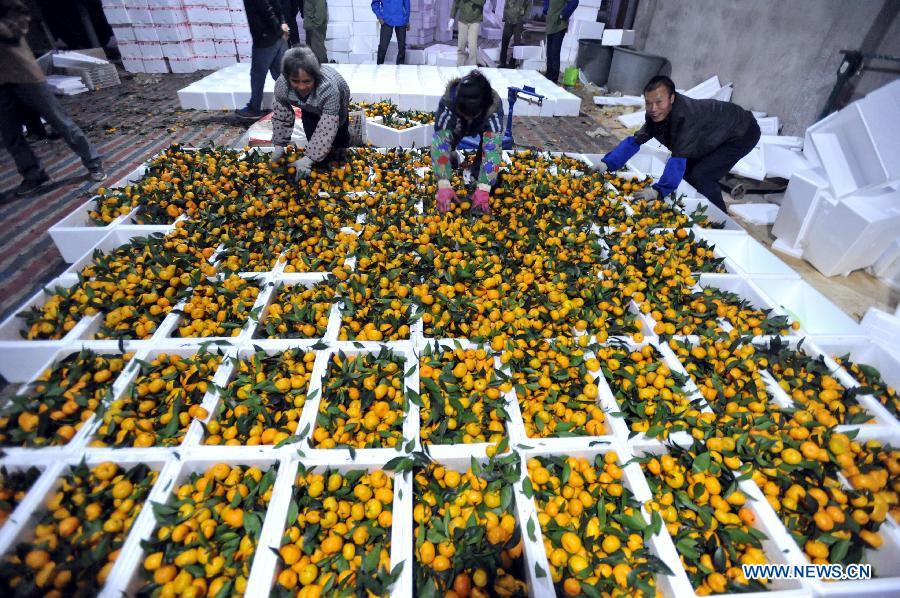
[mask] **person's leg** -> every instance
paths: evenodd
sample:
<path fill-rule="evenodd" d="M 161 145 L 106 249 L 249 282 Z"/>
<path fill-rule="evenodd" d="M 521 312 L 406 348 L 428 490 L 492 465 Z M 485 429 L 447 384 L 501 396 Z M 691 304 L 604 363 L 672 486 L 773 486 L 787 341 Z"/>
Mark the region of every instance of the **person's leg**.
<path fill-rule="evenodd" d="M 380 35 L 376 61 L 377 64 L 383 64 L 391 37 L 392 27 L 383 22 L 380 27 Z"/>
<path fill-rule="evenodd" d="M 396 35 L 398 50 L 396 64 L 398 65 L 405 64 L 405 56 L 406 36 L 407 30 L 405 26 L 394 27 Z"/>
<path fill-rule="evenodd" d="M 20 174 L 26 182 L 35 182 L 47 178 L 38 158 L 27 142 L 22 132 L 22 124 L 19 119 L 16 107 L 16 98 L 12 90 L 12 84 L 0 84 L 0 136 L 5 147 L 12 157 Z"/>
<path fill-rule="evenodd" d="M 317 31 L 317 43 L 319 47 L 319 52 L 321 53 L 320 64 L 328 63 L 329 61 L 327 50 L 325 45 L 325 41 L 327 37 L 327 23 L 324 23 Z M 317 56 L 319 55 L 317 52 Z"/>
<path fill-rule="evenodd" d="M 754 120 L 746 133 L 740 138 L 723 144 L 705 156 L 696 160 L 686 172 L 684 179 L 721 210 L 726 211 L 726 207 L 718 181 L 728 173 L 740 159 L 749 153 L 760 139 L 760 129 Z"/>
<path fill-rule="evenodd" d="M 501 40 L 501 44 L 499 64 L 499 68 L 506 68 L 509 63 L 508 54 L 509 44 L 513 34 L 514 25 L 508 23 L 504 23 Z"/>
<path fill-rule="evenodd" d="M 250 82 L 251 86 L 251 93 L 250 98 L 246 107 L 248 111 L 255 114 L 261 112 L 261 107 L 264 85 L 269 66 L 269 62 L 271 58 L 268 48 L 262 48 L 254 45 L 251 51 Z"/>
<path fill-rule="evenodd" d="M 478 37 L 481 23 L 474 23 L 469 25 L 468 34 L 468 59 L 466 63 L 468 65 L 477 65 L 478 43 Z"/>
<path fill-rule="evenodd" d="M 547 36 L 547 62 L 546 77 L 551 81 L 556 83 L 559 77 L 561 45 L 566 32 L 566 30 L 551 34 Z"/>
<path fill-rule="evenodd" d="M 324 43 L 325 37 L 325 31 L 322 29 L 311 28 L 306 30 L 307 36 L 307 44 L 322 65 L 328 61 L 326 48 Z"/>
<path fill-rule="evenodd" d="M 268 70 L 274 80 L 277 80 L 281 74 L 282 70 L 281 68 L 283 56 L 286 49 L 287 44 L 284 39 L 280 39 L 273 47 L 274 50 L 272 54 Z"/>
<path fill-rule="evenodd" d="M 460 21 L 458 24 L 458 29 L 457 36 L 458 34 L 457 47 L 457 65 L 462 66 L 466 63 L 466 56 L 465 51 L 468 38 L 468 32 L 469 24 Z"/>
<path fill-rule="evenodd" d="M 12 86 L 17 98 L 30 107 L 49 123 L 63 138 L 70 147 L 81 159 L 85 167 L 92 173 L 102 173 L 102 158 L 83 132 L 65 111 L 46 83 L 39 84 L 16 84 Z"/>

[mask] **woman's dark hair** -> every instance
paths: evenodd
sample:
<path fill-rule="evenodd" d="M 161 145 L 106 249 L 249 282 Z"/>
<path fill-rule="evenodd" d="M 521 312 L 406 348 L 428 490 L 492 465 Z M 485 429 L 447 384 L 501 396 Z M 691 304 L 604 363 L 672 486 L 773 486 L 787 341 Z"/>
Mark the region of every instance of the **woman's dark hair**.
<path fill-rule="evenodd" d="M 676 93 L 675 84 L 670 77 L 663 75 L 657 75 L 650 79 L 643 89 L 643 93 L 646 93 L 663 86 L 668 90 L 668 95 L 672 95 Z"/>
<path fill-rule="evenodd" d="M 459 80 L 456 89 L 455 109 L 458 114 L 469 119 L 485 115 L 490 108 L 493 101 L 493 90 L 488 80 L 477 68 Z"/>
<path fill-rule="evenodd" d="M 318 60 L 312 50 L 307 47 L 297 47 L 289 49 L 285 52 L 282 60 L 282 72 L 285 78 L 288 79 L 302 70 L 312 76 L 318 86 L 321 79 L 321 68 Z"/>

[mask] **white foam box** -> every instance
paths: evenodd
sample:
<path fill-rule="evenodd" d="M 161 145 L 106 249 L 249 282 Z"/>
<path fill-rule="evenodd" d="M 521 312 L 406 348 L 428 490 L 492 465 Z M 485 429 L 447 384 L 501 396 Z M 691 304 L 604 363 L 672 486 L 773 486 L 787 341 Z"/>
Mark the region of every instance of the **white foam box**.
<path fill-rule="evenodd" d="M 234 32 L 233 27 L 229 24 L 225 25 L 219 24 L 215 24 L 212 26 L 213 30 L 213 39 L 216 40 L 229 41 L 234 39 Z"/>
<path fill-rule="evenodd" d="M 125 8 L 126 6 L 124 0 L 102 0 L 101 3 L 102 8 L 106 9 L 109 8 Z"/>
<path fill-rule="evenodd" d="M 344 38 L 326 39 L 325 42 L 326 49 L 330 52 L 350 52 L 350 41 L 349 37 L 342 37 Z"/>
<path fill-rule="evenodd" d="M 368 22 L 373 24 L 377 23 L 377 18 L 372 11 L 370 6 L 363 8 L 357 8 L 355 5 L 353 8 L 353 16 L 351 20 L 357 22 Z"/>
<path fill-rule="evenodd" d="M 141 58 L 145 60 L 152 59 L 162 59 L 164 56 L 161 44 L 157 42 L 139 42 L 138 44 L 141 54 Z"/>
<path fill-rule="evenodd" d="M 406 64 L 411 65 L 423 65 L 427 63 L 426 56 L 424 50 L 418 49 L 414 49 L 406 48 Z"/>
<path fill-rule="evenodd" d="M 192 21 L 190 25 L 190 31 L 192 39 L 197 40 L 211 40 L 214 36 L 214 30 L 211 24 L 199 23 Z"/>
<path fill-rule="evenodd" d="M 348 55 L 348 62 L 354 64 L 360 64 L 371 63 L 375 61 L 376 57 L 374 53 L 368 52 L 350 52 Z"/>
<path fill-rule="evenodd" d="M 194 5 L 192 6 L 186 6 L 185 9 L 188 21 L 193 25 L 195 23 L 210 23 L 209 14 L 209 9 L 205 6 L 200 6 Z"/>
<path fill-rule="evenodd" d="M 215 55 L 218 57 L 232 57 L 237 53 L 236 50 L 235 42 L 231 40 L 218 40 L 213 42 L 215 49 Z"/>
<path fill-rule="evenodd" d="M 159 39 L 156 26 L 152 25 L 139 25 L 137 24 L 133 26 L 136 41 L 141 42 L 159 42 Z"/>
<path fill-rule="evenodd" d="M 66 263 L 72 263 L 83 256 L 113 230 L 118 225 L 127 220 L 129 214 L 121 215 L 108 225 L 99 227 L 90 220 L 89 212 L 96 208 L 96 197 L 86 201 L 68 215 L 49 228 L 48 232 Z"/>
<path fill-rule="evenodd" d="M 228 0 L 228 7 L 232 10 L 239 10 L 243 11 L 244 7 L 243 0 Z"/>
<path fill-rule="evenodd" d="M 728 215 L 708 200 L 704 198 L 692 197 L 686 197 L 679 200 L 683 206 L 681 210 L 690 215 L 700 208 L 703 209 L 710 222 L 721 226 L 721 229 L 709 229 L 696 226 L 694 228 L 698 231 L 728 232 L 735 233 L 746 234 L 745 229 Z M 676 194 L 682 191 L 678 190 Z"/>
<path fill-rule="evenodd" d="M 123 7 L 119 8 L 104 8 L 104 13 L 107 19 L 107 22 L 111 25 L 124 25 L 131 24 L 132 21 L 128 14 L 128 11 Z"/>
<path fill-rule="evenodd" d="M 883 380 L 890 386 L 896 389 L 900 389 L 900 355 L 894 354 L 879 340 L 866 337 L 821 336 L 817 335 L 810 338 L 815 346 L 831 358 L 848 356 L 851 361 L 857 364 L 873 367 L 879 372 Z M 846 387 L 857 386 L 861 385 L 846 366 L 836 372 L 840 382 Z M 884 409 L 877 397 L 871 397 L 878 405 L 877 409 L 873 409 L 867 405 L 871 411 L 877 411 L 882 418 L 889 421 L 893 420 L 900 425 L 891 414 Z"/>
<path fill-rule="evenodd" d="M 170 69 L 172 73 L 194 73 L 197 69 L 195 60 L 192 56 L 187 58 L 168 58 L 167 60 Z"/>
<path fill-rule="evenodd" d="M 772 234 L 779 239 L 779 245 L 788 248 L 794 247 L 801 250 L 805 245 L 805 239 L 811 218 L 819 202 L 824 198 L 831 197 L 831 192 L 823 171 L 819 168 L 814 168 L 805 171 L 795 172 L 791 177 L 779 211 L 772 229 Z"/>
<path fill-rule="evenodd" d="M 234 36 L 235 40 L 239 41 L 243 41 L 252 42 L 252 36 L 249 29 L 249 26 L 245 24 L 241 25 L 233 24 L 232 28 L 234 32 Z"/>
<path fill-rule="evenodd" d="M 326 40 L 348 38 L 351 36 L 352 25 L 348 23 L 334 23 L 329 25 L 327 29 Z"/>
<path fill-rule="evenodd" d="M 574 27 L 572 29 L 575 39 L 602 39 L 603 33 L 605 29 L 605 24 L 599 22 L 587 20 L 574 21 Z M 572 21 L 570 21 L 570 26 L 573 25 Z"/>
<path fill-rule="evenodd" d="M 542 59 L 525 59 L 522 63 L 521 68 L 524 70 L 543 70 L 545 67 L 545 61 Z"/>
<path fill-rule="evenodd" d="M 602 40 L 602 45 L 613 46 L 630 46 L 634 44 L 635 38 L 634 30 L 612 29 L 607 29 L 603 31 Z"/>
<path fill-rule="evenodd" d="M 190 28 L 185 24 L 180 24 L 178 25 L 162 25 L 156 26 L 157 34 L 160 42 L 189 42 L 191 37 Z"/>
<path fill-rule="evenodd" d="M 164 24 L 179 24 L 187 22 L 187 16 L 183 9 L 179 9 L 168 7 L 152 7 L 150 10 L 152 22 L 157 25 Z"/>
<path fill-rule="evenodd" d="M 716 253 L 728 257 L 739 269 L 742 274 L 755 277 L 764 276 L 776 276 L 786 278 L 799 278 L 798 274 L 790 267 L 746 233 L 708 229 L 696 228 L 695 235 L 715 246 Z"/>
<path fill-rule="evenodd" d="M 139 58 L 123 58 L 122 63 L 124 68 L 127 72 L 136 73 L 141 73 L 146 72 L 144 69 L 143 60 Z"/>
<path fill-rule="evenodd" d="M 854 270 L 872 265 L 900 234 L 900 190 L 875 196 L 848 196 L 839 201 L 822 201 L 811 222 L 804 257 L 825 276 L 845 275 Z"/>
<path fill-rule="evenodd" d="M 862 334 L 862 330 L 856 322 L 809 284 L 801 280 L 793 279 L 780 279 L 772 277 L 752 277 L 752 281 L 774 304 L 779 306 L 793 319 L 799 321 L 803 330 L 808 334 L 857 335 Z"/>
<path fill-rule="evenodd" d="M 140 44 L 136 42 L 120 42 L 118 48 L 120 55 L 123 59 L 141 59 L 142 56 L 141 51 Z"/>
<path fill-rule="evenodd" d="M 232 20 L 231 15 L 231 11 L 226 7 L 220 7 L 216 8 L 209 8 L 208 13 L 209 22 L 215 24 L 231 24 Z"/>
<path fill-rule="evenodd" d="M 543 58 L 543 45 L 539 46 L 514 46 L 513 51 L 513 57 L 519 60 L 537 60 Z"/>
<path fill-rule="evenodd" d="M 330 10 L 328 15 L 329 19 L 329 26 L 333 23 L 351 23 L 359 19 L 356 19 L 352 7 L 342 7 L 344 8 Z"/>
<path fill-rule="evenodd" d="M 796 172 L 808 170 L 814 165 L 803 157 L 802 152 L 786 147 L 769 143 L 762 142 L 765 172 L 767 178 L 778 177 L 790 180 L 791 176 Z"/>
<path fill-rule="evenodd" d="M 130 22 L 136 24 L 153 24 L 151 13 L 148 8 L 131 8 L 127 9 Z"/>
<path fill-rule="evenodd" d="M 112 26 L 113 33 L 116 38 L 117 42 L 130 41 L 136 41 L 134 30 L 131 26 Z"/>
<path fill-rule="evenodd" d="M 252 41 L 237 41 L 237 39 L 234 43 L 238 55 L 245 55 L 250 56 L 252 52 Z"/>
<path fill-rule="evenodd" d="M 374 146 L 386 148 L 401 147 L 422 147 L 430 142 L 429 129 L 432 134 L 434 128 L 430 125 L 418 125 L 408 129 L 398 130 L 382 125 L 380 117 L 366 120 L 368 142 Z M 425 142 L 426 135 L 429 139 Z"/>
<path fill-rule="evenodd" d="M 215 44 L 212 40 L 194 39 L 191 43 L 192 48 L 195 56 L 215 56 Z"/>
<path fill-rule="evenodd" d="M 168 42 L 160 44 L 164 58 L 173 59 L 185 59 L 193 57 L 193 48 L 188 42 Z"/>
<path fill-rule="evenodd" d="M 370 35 L 358 35 L 354 34 L 349 40 L 349 48 L 351 52 L 358 53 L 365 53 L 377 51 L 378 42 L 378 38 Z"/>
<path fill-rule="evenodd" d="M 248 26 L 246 15 L 242 7 L 240 10 L 236 10 L 232 9 L 229 12 L 230 20 L 232 25 Z"/>
<path fill-rule="evenodd" d="M 67 343 L 78 337 L 86 324 L 84 318 L 78 323 L 59 340 L 25 340 L 21 333 L 27 332 L 25 320 L 16 316 L 32 307 L 41 308 L 56 287 L 70 288 L 78 284 L 78 276 L 65 275 L 52 280 L 23 303 L 20 308 L 0 323 L 0 374 L 9 382 L 26 382 L 35 376 L 53 355 Z M 49 288 L 50 294 L 44 290 Z"/>

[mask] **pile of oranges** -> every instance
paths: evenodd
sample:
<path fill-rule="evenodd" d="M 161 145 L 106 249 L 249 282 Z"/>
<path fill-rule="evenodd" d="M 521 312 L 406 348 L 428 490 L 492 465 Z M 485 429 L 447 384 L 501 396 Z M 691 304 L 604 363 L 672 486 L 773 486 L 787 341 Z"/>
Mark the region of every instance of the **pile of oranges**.
<path fill-rule="evenodd" d="M 75 595 L 95 595 L 102 589 L 134 521 L 144 505 L 145 500 L 159 473 L 143 463 L 126 469 L 108 461 L 92 467 L 83 463 L 71 467 L 68 473 L 62 476 L 57 487 L 48 497 L 35 525 L 33 539 L 19 543 L 0 560 L 0 576 L 11 590 L 57 598 Z"/>

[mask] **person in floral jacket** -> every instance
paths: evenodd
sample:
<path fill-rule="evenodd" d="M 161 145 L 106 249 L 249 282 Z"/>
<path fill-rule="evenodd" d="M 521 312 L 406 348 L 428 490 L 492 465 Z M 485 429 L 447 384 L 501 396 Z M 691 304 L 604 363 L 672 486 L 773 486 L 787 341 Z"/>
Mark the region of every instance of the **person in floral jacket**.
<path fill-rule="evenodd" d="M 449 211 L 457 197 L 451 183 L 452 174 L 456 164 L 454 151 L 463 137 L 480 136 L 480 146 L 473 173 L 477 180 L 476 189 L 471 197 L 471 208 L 477 211 L 490 212 L 490 193 L 496 182 L 501 160 L 504 112 L 501 99 L 481 72 L 474 70 L 463 78 L 450 81 L 435 113 L 435 129 L 431 150 L 433 169 L 438 187 L 436 202 L 438 210 L 443 213 Z"/>

